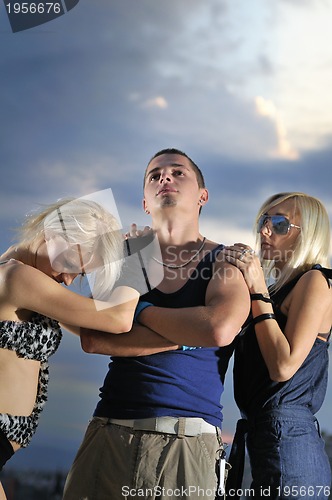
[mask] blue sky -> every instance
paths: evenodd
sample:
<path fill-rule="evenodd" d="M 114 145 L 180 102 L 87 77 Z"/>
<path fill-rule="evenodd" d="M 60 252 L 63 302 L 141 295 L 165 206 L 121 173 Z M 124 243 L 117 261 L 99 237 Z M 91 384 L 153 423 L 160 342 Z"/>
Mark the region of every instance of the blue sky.
<path fill-rule="evenodd" d="M 332 10 L 331 0 L 250 0 L 210 0 L 207 4 L 197 0 L 80 0 L 76 7 L 58 19 L 30 30 L 12 33 L 4 6 L 0 5 L 0 140 L 1 190 L 0 205 L 1 251 L 10 244 L 13 227 L 18 225 L 26 213 L 40 204 L 66 196 L 82 196 L 111 187 L 124 227 L 135 221 L 143 226 L 150 221 L 141 208 L 143 170 L 148 160 L 158 150 L 165 147 L 177 147 L 187 152 L 203 169 L 211 197 L 201 216 L 202 233 L 214 240 L 226 243 L 242 240 L 253 244 L 252 223 L 259 205 L 270 194 L 283 190 L 300 190 L 321 198 L 332 217 L 331 183 L 332 131 L 332 33 L 329 26 Z M 77 338 L 68 334 L 51 362 L 51 377 L 49 401 L 31 448 L 47 444 L 71 451 L 76 449 L 97 401 L 98 391 L 107 368 L 108 357 L 82 354 Z M 228 384 L 225 395 L 225 433 L 233 432 L 237 414 Z M 331 433 L 331 386 L 320 416 L 322 428 Z"/>

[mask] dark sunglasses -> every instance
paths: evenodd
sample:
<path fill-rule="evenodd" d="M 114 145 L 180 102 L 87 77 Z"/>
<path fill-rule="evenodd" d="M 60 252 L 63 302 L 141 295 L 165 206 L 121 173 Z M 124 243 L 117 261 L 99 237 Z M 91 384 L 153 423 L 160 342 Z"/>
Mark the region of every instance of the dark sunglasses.
<path fill-rule="evenodd" d="M 295 225 L 291 223 L 285 216 L 281 215 L 270 215 L 264 214 L 258 219 L 257 230 L 258 234 L 264 226 L 268 225 L 269 230 L 278 235 L 286 235 L 289 231 L 292 226 L 300 230 L 300 226 Z"/>

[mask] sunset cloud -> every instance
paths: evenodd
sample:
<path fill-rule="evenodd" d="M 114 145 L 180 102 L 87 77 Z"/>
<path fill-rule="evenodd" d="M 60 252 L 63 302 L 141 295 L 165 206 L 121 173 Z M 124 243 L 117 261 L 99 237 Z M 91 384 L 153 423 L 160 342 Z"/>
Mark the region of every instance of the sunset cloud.
<path fill-rule="evenodd" d="M 267 100 L 260 96 L 257 96 L 255 99 L 256 110 L 259 115 L 265 117 L 269 118 L 274 124 L 276 133 L 277 141 L 277 148 L 270 152 L 272 157 L 277 158 L 291 160 L 297 160 L 299 156 L 298 152 L 292 147 L 289 140 L 287 136 L 287 131 L 284 123 L 283 122 L 281 114 L 277 109 L 275 105 L 271 100 Z"/>

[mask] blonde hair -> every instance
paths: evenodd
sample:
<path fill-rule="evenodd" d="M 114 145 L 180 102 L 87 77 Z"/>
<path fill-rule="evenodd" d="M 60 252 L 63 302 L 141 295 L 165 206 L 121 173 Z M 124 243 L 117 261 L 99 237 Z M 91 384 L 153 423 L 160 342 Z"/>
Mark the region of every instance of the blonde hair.
<path fill-rule="evenodd" d="M 330 267 L 330 223 L 328 214 L 324 206 L 320 200 L 316 198 L 301 192 L 286 192 L 273 195 L 264 202 L 259 211 L 255 222 L 257 227 L 259 217 L 267 212 L 273 207 L 287 200 L 294 200 L 294 211 L 298 211 L 300 218 L 300 231 L 293 250 L 290 252 L 288 260 L 278 276 L 275 276 L 276 280 L 272 287 L 274 291 L 279 290 L 283 285 L 301 272 L 309 270 L 313 265 L 318 264 L 324 267 Z M 273 261 L 267 261 L 262 259 L 262 265 L 267 279 L 271 278 L 275 269 Z M 257 238 L 260 242 L 260 233 Z"/>
<path fill-rule="evenodd" d="M 106 298 L 109 294 L 120 274 L 123 261 L 123 240 L 117 219 L 101 205 L 91 200 L 83 199 L 73 199 L 69 198 L 60 200 L 43 208 L 39 212 L 28 214 L 23 224 L 19 229 L 19 244 L 27 244 L 35 251 L 48 235 L 52 237 L 59 236 L 65 239 L 68 245 L 79 245 L 83 247 L 85 252 L 98 261 L 98 267 L 93 271 L 95 283 L 93 293 L 94 297 L 100 299 Z"/>

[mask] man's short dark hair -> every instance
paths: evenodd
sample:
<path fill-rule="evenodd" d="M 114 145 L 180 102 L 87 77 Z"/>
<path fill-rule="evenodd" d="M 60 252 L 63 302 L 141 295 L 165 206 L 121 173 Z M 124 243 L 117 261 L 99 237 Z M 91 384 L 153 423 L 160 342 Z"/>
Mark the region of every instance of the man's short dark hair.
<path fill-rule="evenodd" d="M 194 161 L 184 152 L 178 149 L 174 148 L 166 148 L 157 152 L 149 161 L 147 167 L 148 167 L 152 160 L 162 155 L 170 154 L 183 156 L 188 159 L 196 175 L 197 180 L 199 188 L 205 188 L 205 181 L 202 173 L 200 169 Z M 146 172 L 145 170 L 144 180 L 144 184 L 145 184 Z"/>

